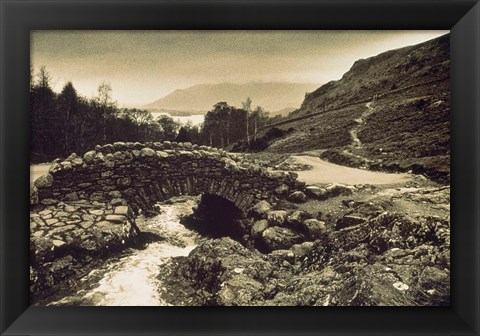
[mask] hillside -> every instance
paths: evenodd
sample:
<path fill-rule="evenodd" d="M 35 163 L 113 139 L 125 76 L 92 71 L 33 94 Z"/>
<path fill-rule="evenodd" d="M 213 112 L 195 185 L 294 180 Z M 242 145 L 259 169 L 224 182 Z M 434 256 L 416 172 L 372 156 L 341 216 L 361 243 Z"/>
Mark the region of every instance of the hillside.
<path fill-rule="evenodd" d="M 197 85 L 184 89 L 178 89 L 166 96 L 142 107 L 148 109 L 186 111 L 207 111 L 211 109 L 214 104 L 220 101 L 225 101 L 231 105 L 240 107 L 242 102 L 249 96 L 252 100 L 254 106 L 260 105 L 268 111 L 280 111 L 292 107 L 299 107 L 306 92 L 308 92 L 316 88 L 319 84 L 304 83 L 262 82 L 251 82 L 243 84 L 224 83 L 216 84 L 203 84 Z"/>
<path fill-rule="evenodd" d="M 437 180 L 449 181 L 450 141 L 450 99 L 449 76 L 450 71 L 449 48 L 449 34 L 417 45 L 389 51 L 373 57 L 356 61 L 351 68 L 340 80 L 327 83 L 311 93 L 307 94 L 301 108 L 289 114 L 289 120 L 270 126 L 285 129 L 294 128 L 288 135 L 271 143 L 267 151 L 279 153 L 292 153 L 316 150 L 322 158 L 345 165 L 393 171 L 412 171 L 425 174 Z"/>

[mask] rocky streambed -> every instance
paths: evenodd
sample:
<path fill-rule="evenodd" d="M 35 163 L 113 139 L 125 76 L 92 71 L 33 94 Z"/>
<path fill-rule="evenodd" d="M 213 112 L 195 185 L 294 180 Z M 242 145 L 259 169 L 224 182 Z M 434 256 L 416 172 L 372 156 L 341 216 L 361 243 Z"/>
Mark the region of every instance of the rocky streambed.
<path fill-rule="evenodd" d="M 419 177 L 403 186 L 344 185 L 332 184 L 306 187 L 305 194 L 297 192 L 289 196 L 289 200 L 272 204 L 262 200 L 251 208 L 246 217 L 228 208 L 225 200 L 215 199 L 205 202 L 210 198 L 181 197 L 161 203 L 158 207 L 159 215 L 148 218 L 136 217 L 135 224 L 141 233 L 133 235 L 128 242 L 117 242 L 119 235 L 111 233 L 113 247 L 106 254 L 81 265 L 82 273 L 76 272 L 75 259 L 53 258 L 48 269 L 55 284 L 49 293 L 36 303 L 42 305 L 194 305 L 256 305 L 289 306 L 293 305 L 342 306 L 401 306 L 448 305 L 450 301 L 450 228 L 449 205 L 450 188 L 431 183 Z M 59 253 L 63 245 L 60 239 L 51 251 Z M 102 235 L 102 241 L 109 242 L 108 236 Z M 63 279 L 54 279 L 58 275 L 63 275 Z M 69 274 L 65 269 L 71 269 L 74 274 Z M 36 232 L 43 230 L 41 225 Z"/>
<path fill-rule="evenodd" d="M 175 257 L 186 256 L 201 240 L 200 236 L 180 223 L 182 217 L 192 213 L 192 209 L 197 203 L 199 199 L 192 197 L 178 198 L 168 204 L 158 204 L 159 215 L 148 218 L 141 216 L 137 218 L 136 222 L 139 229 L 142 233 L 143 239 L 135 244 L 112 253 L 107 257 L 85 266 L 88 271 L 84 275 L 71 278 L 55 287 L 56 291 L 40 301 L 40 305 L 63 305 L 67 306 L 78 305 L 101 306 L 162 306 L 171 304 L 160 296 L 160 291 L 163 285 L 157 278 L 160 265 Z"/>
<path fill-rule="evenodd" d="M 358 194 L 339 195 L 325 202 L 324 206 L 330 208 L 331 212 L 312 211 L 312 204 L 304 204 L 288 211 L 269 209 L 264 203 L 256 208 L 256 221 L 252 228 L 252 234 L 262 240 L 267 251 L 261 252 L 229 238 L 222 238 L 204 241 L 187 256 L 172 259 L 161 266 L 158 278 L 164 285 L 160 295 L 174 304 L 185 305 L 267 305 L 280 306 L 303 305 L 312 306 L 411 306 L 448 305 L 450 301 L 450 224 L 445 206 L 448 202 L 450 188 L 389 188 L 379 191 L 363 185 L 364 191 L 358 190 Z M 414 204 L 419 207 L 436 209 L 436 214 L 430 214 L 423 209 L 405 208 Z M 394 209 L 403 211 L 388 211 Z"/>

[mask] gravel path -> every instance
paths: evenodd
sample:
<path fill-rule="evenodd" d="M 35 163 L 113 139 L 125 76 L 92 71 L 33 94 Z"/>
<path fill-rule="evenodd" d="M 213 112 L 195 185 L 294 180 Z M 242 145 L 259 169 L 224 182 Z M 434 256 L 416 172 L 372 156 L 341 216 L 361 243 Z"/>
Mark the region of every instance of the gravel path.
<path fill-rule="evenodd" d="M 298 180 L 311 184 L 339 183 L 348 185 L 363 184 L 381 185 L 394 184 L 401 184 L 407 182 L 412 179 L 412 175 L 405 173 L 398 174 L 396 173 L 387 173 L 370 171 L 342 166 L 338 165 L 322 160 L 319 158 L 307 156 L 292 156 L 296 163 L 309 165 L 313 167 L 311 170 L 301 171 L 297 171 L 298 175 Z"/>

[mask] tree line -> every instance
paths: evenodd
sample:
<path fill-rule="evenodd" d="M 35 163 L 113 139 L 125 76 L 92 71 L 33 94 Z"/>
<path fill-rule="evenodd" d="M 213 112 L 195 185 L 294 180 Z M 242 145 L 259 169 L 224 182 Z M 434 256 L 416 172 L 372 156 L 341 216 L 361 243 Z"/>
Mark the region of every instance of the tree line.
<path fill-rule="evenodd" d="M 264 125 L 279 120 L 278 116 L 270 118 L 268 113 L 260 105 L 252 109 L 252 101 L 249 97 L 242 104 L 242 109 L 229 105 L 225 102 L 218 102 L 205 116 L 204 123 L 198 127 L 189 123 L 182 125 L 166 114 L 155 119 L 150 111 L 133 108 L 119 108 L 112 98 L 112 86 L 107 82 L 103 82 L 99 85 L 95 97 L 87 98 L 79 95 L 71 82 L 67 82 L 59 94 L 53 91 L 50 76 L 45 67 L 41 67 L 34 76 L 31 69 L 30 92 L 31 132 L 31 163 L 47 162 L 59 157 L 65 157 L 74 152 L 80 155 L 100 144 L 112 143 L 118 141 L 143 142 L 168 141 L 190 142 L 224 148 L 235 147 L 240 150 L 253 149 L 258 141 L 258 129 Z"/>
<path fill-rule="evenodd" d="M 228 105 L 226 102 L 220 102 L 214 105 L 212 110 L 208 111 L 205 117 L 201 133 L 203 142 L 210 146 L 217 147 L 226 148 L 235 143 L 241 142 L 245 142 L 248 148 L 257 140 L 258 133 L 258 129 L 264 125 L 270 120 L 269 113 L 259 106 L 252 110 L 252 100 L 248 97 L 242 104 L 242 108 Z"/>

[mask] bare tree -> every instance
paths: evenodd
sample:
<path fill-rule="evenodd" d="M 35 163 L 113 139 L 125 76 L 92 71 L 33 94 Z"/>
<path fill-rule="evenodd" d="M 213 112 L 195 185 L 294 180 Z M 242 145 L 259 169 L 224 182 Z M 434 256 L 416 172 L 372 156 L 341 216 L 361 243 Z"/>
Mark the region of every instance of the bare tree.
<path fill-rule="evenodd" d="M 249 124 L 249 115 L 251 111 L 251 107 L 252 101 L 250 97 L 246 97 L 248 98 L 243 102 L 242 103 L 243 110 L 245 110 L 246 114 L 246 137 L 247 143 L 250 147 L 250 143 Z"/>
<path fill-rule="evenodd" d="M 106 135 L 106 128 L 107 120 L 109 116 L 109 109 L 114 106 L 114 102 L 112 100 L 112 95 L 111 97 L 112 89 L 110 83 L 103 81 L 99 86 L 97 90 L 97 101 L 101 109 L 102 113 L 102 117 L 103 129 L 102 134 L 103 142 L 105 143 L 107 142 Z"/>

